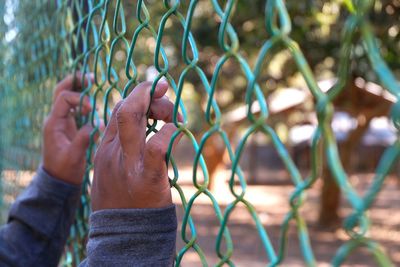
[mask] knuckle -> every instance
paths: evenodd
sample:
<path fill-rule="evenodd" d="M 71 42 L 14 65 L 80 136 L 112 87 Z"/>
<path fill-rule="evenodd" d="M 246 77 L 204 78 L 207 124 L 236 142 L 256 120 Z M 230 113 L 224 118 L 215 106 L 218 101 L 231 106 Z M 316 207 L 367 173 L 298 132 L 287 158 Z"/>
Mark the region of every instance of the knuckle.
<path fill-rule="evenodd" d="M 75 99 L 75 98 L 80 99 L 81 95 L 79 92 L 63 91 L 59 94 L 60 98 L 62 98 L 66 100 Z"/>
<path fill-rule="evenodd" d="M 129 116 L 128 113 L 120 108 L 117 112 L 116 114 L 117 120 L 119 124 L 122 124 L 126 122 Z"/>
<path fill-rule="evenodd" d="M 69 96 L 69 92 L 65 91 L 62 91 L 59 96 L 62 98 L 67 98 Z"/>
<path fill-rule="evenodd" d="M 154 185 L 158 184 L 162 181 L 166 180 L 167 179 L 167 175 L 165 170 L 162 168 L 155 168 L 157 169 L 152 169 L 147 171 L 145 175 L 146 175 L 145 182 L 149 184 L 150 185 Z"/>
<path fill-rule="evenodd" d="M 165 149 L 160 144 L 156 142 L 153 142 L 148 144 L 147 149 L 149 156 L 153 158 L 158 158 L 162 159 L 165 157 L 166 153 Z"/>
<path fill-rule="evenodd" d="M 119 124 L 133 123 L 137 124 L 141 123 L 146 116 L 145 112 L 133 110 L 135 111 L 133 111 L 123 106 L 119 108 L 116 115 L 117 116 L 117 120 Z"/>
<path fill-rule="evenodd" d="M 160 181 L 164 179 L 163 174 L 161 171 L 154 171 L 147 175 L 149 176 L 148 179 L 151 185 L 152 184 L 156 184 L 160 182 Z"/>
<path fill-rule="evenodd" d="M 71 93 L 67 91 L 64 91 L 60 92 L 55 100 L 56 101 L 55 105 L 59 104 L 60 102 L 61 100 L 61 102 L 66 101 L 68 101 L 70 94 Z"/>

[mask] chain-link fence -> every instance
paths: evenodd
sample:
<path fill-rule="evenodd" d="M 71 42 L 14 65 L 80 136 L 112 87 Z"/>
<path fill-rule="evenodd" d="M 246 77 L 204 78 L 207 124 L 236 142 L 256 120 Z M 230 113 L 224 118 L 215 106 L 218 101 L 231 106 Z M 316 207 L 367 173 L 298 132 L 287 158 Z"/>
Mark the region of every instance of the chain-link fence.
<path fill-rule="evenodd" d="M 393 265 L 378 242 L 367 235 L 370 225 L 367 213 L 400 153 L 399 139 L 385 150 L 376 169 L 373 181 L 367 191 L 361 195 L 354 189 L 342 164 L 331 122 L 334 111 L 333 101 L 344 91 L 349 80 L 354 48 L 361 41 L 372 69 L 383 88 L 396 98 L 390 117 L 395 126 L 399 128 L 399 83 L 383 58 L 368 16 L 375 3 L 370 0 L 345 0 L 338 3 L 345 17 L 339 45 L 335 48 L 340 49 L 335 82 L 327 93 L 321 89 L 298 43 L 292 39 L 292 21 L 283 0 L 275 0 L 241 3 L 235 0 L 219 1 L 134 1 L 110 0 L 29 1 L 21 0 L 14 3 L 6 1 L 1 8 L 3 17 L 8 17 L 9 24 L 0 26 L 4 36 L 0 53 L 2 59 L 1 98 L 1 157 L 3 202 L 10 202 L 20 186 L 24 186 L 30 173 L 25 170 L 34 170 L 40 161 L 41 124 L 48 111 L 53 87 L 65 74 L 80 71 L 82 79 L 89 72 L 95 72 L 95 80 L 82 89 L 82 96 L 89 96 L 95 109 L 89 116 L 78 118 L 80 124 L 91 123 L 97 132 L 101 119 L 107 122 L 114 104 L 129 93 L 136 84 L 146 79 L 150 66 L 154 66 L 154 84 L 162 78 L 167 80 L 172 90 L 170 97 L 175 100 L 174 121 L 179 130 L 172 139 L 167 157 L 171 170 L 171 185 L 180 196 L 183 212 L 180 237 L 185 245 L 177 250 L 176 265 L 180 265 L 183 258 L 189 250 L 195 250 L 203 265 L 207 266 L 207 258 L 197 240 L 196 224 L 191 215 L 194 204 L 200 196 L 206 196 L 210 201 L 219 224 L 215 242 L 215 252 L 218 258 L 218 267 L 226 264 L 233 266 L 232 256 L 235 252 L 228 223 L 231 214 L 238 205 L 244 205 L 252 219 L 267 257 L 265 264 L 276 266 L 285 258 L 289 225 L 295 225 L 305 265 L 316 266 L 316 260 L 310 243 L 306 220 L 299 213 L 306 200 L 306 192 L 317 181 L 325 157 L 331 173 L 353 210 L 342 225 L 349 238 L 336 252 L 332 260 L 333 265 L 340 265 L 357 247 L 366 247 L 380 267 Z M 304 81 L 313 98 L 318 123 L 311 139 L 309 175 L 304 177 L 294 162 L 285 144 L 269 122 L 268 83 L 262 82 L 262 74 L 267 70 L 273 55 L 283 50 L 287 51 L 299 75 Z M 255 133 L 261 133 L 271 141 L 291 178 L 294 188 L 288 201 L 290 209 L 281 225 L 278 246 L 273 246 L 268 233 L 246 193 L 248 180 L 241 167 L 242 153 Z M 238 75 L 244 78 L 244 87 L 239 99 L 245 108 L 245 116 L 241 123 L 244 128 L 237 145 L 233 145 L 225 123 L 226 111 L 216 96 L 221 90 L 219 81 L 226 65 L 235 63 Z M 228 185 L 234 200 L 222 210 L 210 188 L 209 164 L 203 155 L 206 143 L 218 136 L 229 158 L 231 168 Z M 92 142 L 87 155 L 87 166 L 82 192 L 81 205 L 67 245 L 65 264 L 72 265 L 82 260 L 90 210 L 89 194 L 92 164 L 92 155 L 96 145 Z M 262 25 L 255 25 L 265 33 L 251 36 L 257 53 L 251 53 L 241 46 L 243 34 L 232 22 L 241 9 L 252 5 L 265 7 Z M 188 197 L 180 185 L 181 174 L 179 162 L 174 161 L 172 146 L 178 133 L 183 133 L 194 151 L 191 184 L 196 192 Z M 197 101 L 186 97 L 190 82 L 200 88 L 203 104 L 200 108 L 200 131 L 193 130 L 194 119 L 187 107 Z M 218 52 L 212 58 L 206 58 L 202 37 L 214 34 L 212 39 Z M 216 30 L 201 34 L 198 25 L 207 23 Z M 149 120 L 147 135 L 157 130 L 157 122 Z M 183 113 L 184 123 L 177 122 L 177 112 Z M 213 64 L 205 65 L 206 60 Z M 205 15 L 209 21 L 202 20 Z"/>

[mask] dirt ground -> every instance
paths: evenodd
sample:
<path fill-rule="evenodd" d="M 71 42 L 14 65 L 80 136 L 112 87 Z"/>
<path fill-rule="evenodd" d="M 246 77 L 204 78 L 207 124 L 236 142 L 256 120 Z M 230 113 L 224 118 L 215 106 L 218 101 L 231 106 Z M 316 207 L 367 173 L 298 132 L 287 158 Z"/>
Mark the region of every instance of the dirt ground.
<path fill-rule="evenodd" d="M 398 177 L 390 176 L 386 181 L 373 206 L 368 213 L 372 223 L 368 235 L 382 245 L 395 266 L 400 266 L 400 182 Z M 275 249 L 277 250 L 281 224 L 285 215 L 289 211 L 288 199 L 294 187 L 288 183 L 280 183 L 273 185 L 257 184 L 259 185 L 248 185 L 245 198 L 253 204 L 264 226 Z M 234 250 L 232 259 L 235 266 L 248 267 L 266 266 L 269 261 L 264 251 L 253 221 L 244 205 L 239 205 L 231 215 L 228 225 L 233 240 Z M 319 266 L 330 266 L 330 261 L 339 248 L 348 238 L 343 229 L 325 229 L 318 226 L 319 197 L 321 184 L 317 182 L 307 193 L 307 198 L 301 209 L 301 213 L 307 224 L 312 247 Z M 220 226 L 214 211 L 208 198 L 202 195 L 196 199 L 191 212 L 196 228 L 198 236 L 197 242 L 205 253 L 209 267 L 213 265 L 219 260 L 215 251 L 215 241 Z M 282 266 L 305 266 L 299 246 L 295 224 L 291 223 L 286 253 Z M 25 187 L 32 176 L 32 172 L 20 172 L 17 177 L 12 173 L 3 173 L 3 189 L 14 194 L 6 194 L 6 202 L 12 202 L 16 195 L 14 186 Z M 216 189 L 213 193 L 223 212 L 233 199 L 225 179 L 229 176 L 229 171 L 220 171 L 217 175 Z M 377 266 L 369 252 L 364 249 L 354 251 L 343 266 Z M 196 191 L 191 182 L 191 168 L 180 169 L 180 183 L 188 200 Z M 350 180 L 359 192 L 363 192 L 372 179 L 373 174 L 360 174 L 351 176 Z M 177 252 L 184 246 L 180 234 L 182 218 L 184 212 L 178 195 L 174 189 L 173 199 L 178 205 L 178 217 L 179 225 L 177 241 Z M 183 259 L 182 266 L 201 266 L 198 256 L 193 250 L 188 250 Z M 343 197 L 340 212 L 342 218 L 352 211 L 347 202 Z M 276 172 L 275 176 L 285 175 L 285 172 Z"/>
<path fill-rule="evenodd" d="M 368 235 L 383 246 L 395 266 L 400 266 L 400 182 L 396 176 L 388 177 L 374 205 L 368 213 L 371 219 L 371 226 Z M 294 187 L 290 185 L 250 185 L 247 189 L 246 198 L 254 205 L 276 251 L 278 246 L 281 225 L 285 215 L 289 211 L 288 199 Z M 308 192 L 306 201 L 301 209 L 301 213 L 307 224 L 312 247 L 319 266 L 330 266 L 330 261 L 339 248 L 348 238 L 343 229 L 324 229 L 318 225 L 319 194 L 321 185 L 318 181 Z M 234 244 L 234 251 L 232 259 L 236 266 L 266 266 L 268 261 L 253 221 L 244 205 L 239 205 L 233 213 L 229 221 L 228 225 Z M 216 218 L 214 210 L 207 197 L 201 196 L 196 200 L 191 212 L 198 235 L 197 242 L 205 253 L 209 266 L 213 266 L 218 260 L 215 250 L 215 243 L 220 224 Z M 292 221 L 288 236 L 287 250 L 281 266 L 305 266 L 299 245 L 295 223 Z M 225 180 L 229 173 L 223 172 L 218 173 L 219 181 L 213 194 L 216 198 L 223 213 L 228 203 L 233 200 Z M 377 266 L 372 255 L 365 249 L 358 249 L 352 253 L 343 266 Z M 372 174 L 359 174 L 351 177 L 351 182 L 359 192 L 363 192 L 373 177 Z M 195 250 L 188 250 L 183 259 L 182 266 L 202 266 Z M 182 180 L 181 183 L 187 199 L 196 192 L 190 182 Z M 352 210 L 344 198 L 342 199 L 340 214 L 342 218 Z M 184 245 L 178 231 L 178 252 Z M 180 204 L 178 209 L 179 223 L 184 213 Z M 180 202 L 178 195 L 174 193 L 175 204 Z M 179 224 L 179 232 L 182 224 Z"/>

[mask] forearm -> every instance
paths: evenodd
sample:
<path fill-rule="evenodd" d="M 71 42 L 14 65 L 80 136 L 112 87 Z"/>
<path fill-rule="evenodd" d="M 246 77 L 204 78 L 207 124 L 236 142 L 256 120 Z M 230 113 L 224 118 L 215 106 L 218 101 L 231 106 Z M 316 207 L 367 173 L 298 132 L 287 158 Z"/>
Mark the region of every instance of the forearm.
<path fill-rule="evenodd" d="M 80 266 L 172 266 L 175 255 L 177 221 L 176 217 L 175 206 L 173 205 L 165 208 L 149 209 L 119 209 L 101 210 L 93 213 L 90 218 L 90 226 L 89 241 L 87 247 L 87 253 L 88 257 Z"/>
<path fill-rule="evenodd" d="M 73 221 L 76 209 L 79 203 L 80 187 L 63 182 L 56 179 L 47 174 L 42 168 L 39 168 L 37 173 L 32 182 L 22 194 L 17 198 L 16 202 L 12 205 L 7 224 L 0 228 L 0 263 L 15 266 L 57 266 L 63 251 L 66 240 L 68 236 L 70 227 Z"/>

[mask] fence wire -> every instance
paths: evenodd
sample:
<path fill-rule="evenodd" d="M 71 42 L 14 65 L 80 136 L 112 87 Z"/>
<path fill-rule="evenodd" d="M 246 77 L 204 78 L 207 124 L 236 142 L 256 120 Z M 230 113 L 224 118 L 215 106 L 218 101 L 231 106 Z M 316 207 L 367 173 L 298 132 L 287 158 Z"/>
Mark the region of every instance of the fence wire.
<path fill-rule="evenodd" d="M 89 72 L 95 72 L 95 81 L 82 90 L 81 96 L 88 96 L 96 109 L 87 117 L 79 117 L 79 124 L 90 123 L 95 127 L 93 134 L 99 129 L 100 118 L 107 122 L 114 104 L 118 99 L 126 97 L 132 88 L 144 79 L 143 64 L 154 65 L 157 72 L 153 85 L 163 77 L 167 80 L 174 93 L 175 105 L 173 122 L 179 128 L 171 140 L 167 158 L 172 171 L 171 186 L 179 193 L 184 211 L 180 236 L 185 245 L 177 251 L 176 266 L 180 266 L 186 252 L 194 249 L 204 266 L 208 265 L 205 254 L 197 241 L 198 233 L 191 214 L 195 201 L 202 195 L 209 199 L 220 225 L 215 243 L 215 252 L 219 260 L 217 266 L 227 265 L 234 266 L 233 260 L 234 248 L 228 224 L 231 214 L 238 205 L 244 205 L 253 220 L 267 257 L 266 262 L 267 266 L 277 266 L 285 259 L 289 224 L 295 224 L 304 261 L 307 266 L 317 266 L 310 240 L 305 219 L 299 213 L 306 199 L 306 191 L 317 181 L 324 153 L 330 171 L 352 208 L 351 214 L 345 219 L 343 227 L 350 238 L 336 252 L 332 260 L 334 266 L 341 265 L 358 246 L 367 248 L 379 266 L 394 266 L 378 241 L 368 238 L 369 220 L 367 213 L 400 153 L 400 139 L 386 149 L 377 166 L 375 177 L 366 193 L 361 195 L 355 191 L 343 166 L 338 151 L 338 146 L 331 125 L 334 110 L 332 102 L 344 89 L 348 80 L 353 48 L 356 39 L 361 39 L 373 69 L 379 79 L 381 85 L 397 99 L 392 108 L 391 119 L 398 130 L 400 123 L 400 92 L 399 83 L 383 59 L 367 15 L 375 2 L 371 0 L 344 0 L 342 7 L 348 14 L 342 34 L 340 58 L 336 82 L 327 93 L 322 91 L 299 45 L 291 38 L 292 24 L 284 0 L 268 0 L 265 4 L 265 29 L 268 37 L 262 41 L 257 58 L 252 67 L 241 48 L 237 32 L 231 21 L 238 9 L 238 0 L 217 1 L 211 0 L 212 14 L 209 19 L 219 21 L 217 41 L 221 52 L 210 78 L 199 61 L 202 52 L 197 47 L 198 41 L 191 29 L 202 1 L 192 0 L 188 3 L 165 0 L 161 3 L 140 1 L 80 0 L 36 1 L 20 0 L 15 15 L 19 17 L 18 34 L 8 51 L 1 54 L 7 64 L 2 69 L 0 109 L 2 114 L 1 135 L 2 196 L 7 194 L 7 186 L 13 186 L 16 180 L 7 185 L 6 169 L 21 170 L 34 170 L 40 160 L 41 124 L 48 111 L 53 87 L 65 74 L 80 71 L 81 79 Z M 312 138 L 310 176 L 303 177 L 277 133 L 267 122 L 269 115 L 265 86 L 259 83 L 259 76 L 269 63 L 268 58 L 278 50 L 288 50 L 315 101 L 318 125 Z M 239 163 L 248 141 L 257 131 L 270 139 L 289 173 L 295 189 L 288 200 L 290 209 L 281 225 L 278 246 L 274 246 L 253 205 L 247 200 L 246 187 L 246 178 Z M 234 149 L 224 128 L 223 112 L 215 98 L 218 88 L 218 80 L 223 67 L 230 60 L 234 60 L 239 65 L 247 83 L 247 87 L 243 101 L 246 106 L 247 122 L 249 126 Z M 208 186 L 210 181 L 206 162 L 203 156 L 205 144 L 211 137 L 219 135 L 228 152 L 231 165 L 229 186 L 234 199 L 223 211 Z M 89 195 L 93 154 L 96 144 L 92 141 L 87 154 L 87 166 L 82 190 L 81 205 L 67 245 L 64 264 L 70 266 L 80 262 L 85 256 L 84 247 L 88 230 L 88 218 L 90 211 L 90 199 Z M 185 81 L 194 75 L 200 82 L 207 98 L 203 116 L 206 123 L 201 139 L 197 139 L 188 127 L 189 119 L 185 102 L 182 98 Z M 192 183 L 197 191 L 187 199 L 180 185 L 181 173 L 173 159 L 171 148 L 179 132 L 189 139 L 195 153 L 193 164 Z M 172 19 L 182 27 L 179 37 L 181 43 L 179 75 L 172 75 L 168 48 L 163 38 L 168 34 L 168 24 Z M 135 52 L 143 43 L 144 38 L 154 38 L 153 44 L 145 43 L 151 51 L 152 61 L 148 62 Z M 153 18 L 151 5 L 157 5 L 161 11 L 161 16 Z M 156 131 L 157 121 L 149 121 L 147 134 Z M 184 123 L 178 122 L 177 112 L 183 113 Z M 126 18 L 134 16 L 134 23 L 127 24 Z M 253 113 L 253 105 L 259 105 L 259 112 Z M 6 6 L 0 10 L 5 14 Z M 123 54 L 122 64 L 120 54 L 122 50 Z M 24 174 L 19 170 L 16 176 Z M 2 41 L 3 48 L 8 42 Z"/>

